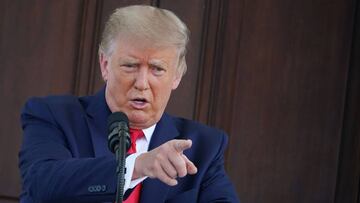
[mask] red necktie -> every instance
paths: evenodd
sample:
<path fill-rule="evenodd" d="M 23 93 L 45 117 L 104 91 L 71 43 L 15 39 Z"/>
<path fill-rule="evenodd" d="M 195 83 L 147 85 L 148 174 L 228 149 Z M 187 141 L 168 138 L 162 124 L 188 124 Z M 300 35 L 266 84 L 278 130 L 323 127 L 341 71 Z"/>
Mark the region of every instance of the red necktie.
<path fill-rule="evenodd" d="M 130 129 L 131 146 L 129 150 L 128 149 L 128 154 L 131 154 L 136 152 L 136 140 L 142 138 L 144 135 L 143 131 L 139 129 Z M 141 187 L 142 187 L 141 183 L 139 183 L 133 190 L 126 200 L 123 201 L 123 203 L 138 203 L 140 198 Z"/>

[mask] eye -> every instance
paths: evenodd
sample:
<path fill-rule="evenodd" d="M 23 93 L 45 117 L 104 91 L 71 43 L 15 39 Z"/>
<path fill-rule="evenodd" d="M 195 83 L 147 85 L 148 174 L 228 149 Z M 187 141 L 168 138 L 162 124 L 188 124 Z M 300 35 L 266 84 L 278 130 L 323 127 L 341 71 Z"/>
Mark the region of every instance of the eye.
<path fill-rule="evenodd" d="M 166 71 L 165 69 L 159 66 L 152 66 L 151 68 L 154 75 L 159 76 L 163 75 Z"/>
<path fill-rule="evenodd" d="M 138 66 L 136 63 L 124 63 L 120 65 L 121 69 L 125 71 L 126 72 L 131 72 L 135 71 Z"/>
<path fill-rule="evenodd" d="M 124 64 L 121 66 L 128 68 L 135 68 L 136 66 L 136 64 L 132 64 L 128 63 L 129 64 Z"/>

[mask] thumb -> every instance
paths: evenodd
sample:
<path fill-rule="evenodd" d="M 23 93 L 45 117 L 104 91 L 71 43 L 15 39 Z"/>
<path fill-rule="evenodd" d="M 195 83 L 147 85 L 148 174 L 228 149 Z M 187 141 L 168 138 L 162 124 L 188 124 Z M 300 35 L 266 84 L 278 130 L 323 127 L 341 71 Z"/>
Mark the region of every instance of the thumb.
<path fill-rule="evenodd" d="M 185 150 L 191 147 L 192 146 L 192 142 L 189 138 L 188 140 L 175 140 L 173 141 L 173 145 L 176 151 L 180 153 L 181 153 Z"/>

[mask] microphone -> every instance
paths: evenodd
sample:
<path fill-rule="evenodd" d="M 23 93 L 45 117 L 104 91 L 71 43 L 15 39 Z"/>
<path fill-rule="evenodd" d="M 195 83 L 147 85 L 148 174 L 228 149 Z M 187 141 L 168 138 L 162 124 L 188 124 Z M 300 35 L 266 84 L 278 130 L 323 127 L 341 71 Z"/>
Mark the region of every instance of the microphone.
<path fill-rule="evenodd" d="M 115 153 L 118 147 L 119 147 L 120 137 L 125 137 L 126 151 L 130 148 L 131 144 L 131 142 L 129 134 L 129 122 L 128 118 L 126 114 L 122 112 L 113 112 L 108 118 L 108 133 L 109 131 L 108 140 L 108 146 L 111 152 Z"/>
<path fill-rule="evenodd" d="M 111 151 L 116 154 L 117 168 L 116 167 L 117 179 L 117 184 L 116 203 L 121 203 L 123 200 L 124 187 L 125 181 L 124 177 L 125 169 L 125 155 L 129 148 L 130 148 L 131 142 L 129 134 L 129 122 L 128 118 L 125 113 L 121 112 L 113 112 L 108 118 L 108 128 L 109 132 L 108 137 L 108 146 Z"/>

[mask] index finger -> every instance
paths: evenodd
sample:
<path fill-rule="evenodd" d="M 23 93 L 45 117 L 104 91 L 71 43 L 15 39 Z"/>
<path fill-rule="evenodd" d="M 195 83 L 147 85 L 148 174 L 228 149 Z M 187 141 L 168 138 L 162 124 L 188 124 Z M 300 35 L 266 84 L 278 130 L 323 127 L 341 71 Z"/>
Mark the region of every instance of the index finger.
<path fill-rule="evenodd" d="M 188 140 L 173 140 L 173 145 L 176 151 L 180 153 L 181 153 L 185 150 L 191 147 L 192 146 L 192 142 L 189 138 Z"/>

